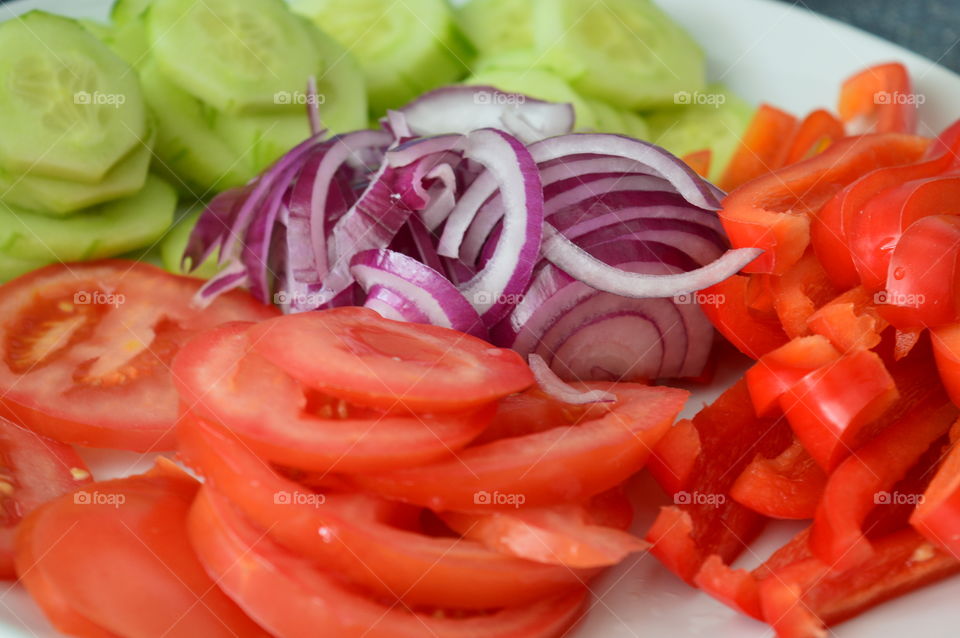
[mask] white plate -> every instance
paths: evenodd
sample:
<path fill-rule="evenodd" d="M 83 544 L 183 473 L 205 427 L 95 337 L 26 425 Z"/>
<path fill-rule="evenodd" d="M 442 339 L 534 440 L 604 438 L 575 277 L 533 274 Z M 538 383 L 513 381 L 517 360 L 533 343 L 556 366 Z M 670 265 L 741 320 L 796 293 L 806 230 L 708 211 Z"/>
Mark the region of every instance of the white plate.
<path fill-rule="evenodd" d="M 661 5 L 692 33 L 707 51 L 711 79 L 723 82 L 752 102 L 766 101 L 801 115 L 815 107 L 834 105 L 840 82 L 854 71 L 875 63 L 896 60 L 906 63 L 915 79 L 916 90 L 925 100 L 920 109 L 920 133 L 932 135 L 960 116 L 960 76 L 900 47 L 830 19 L 771 0 L 657 0 Z M 593 585 L 596 596 L 588 616 L 568 638 L 757 638 L 773 636 L 769 627 L 743 617 L 680 582 L 649 556 L 637 556 L 604 576 Z M 960 633 L 960 577 L 894 600 L 831 631 L 838 638 L 876 638 L 911 635 L 926 638 L 956 638 Z M 57 636 L 27 595 L 17 585 L 0 594 L 0 637 L 52 638 Z M 110 0 L 22 0 L 0 6 L 0 20 L 36 8 L 87 18 L 105 19 Z M 736 565 L 750 568 L 760 562 L 799 528 L 794 524 L 775 524 Z M 140 469 L 147 462 L 135 455 L 111 456 L 107 467 L 102 453 L 90 452 L 90 461 L 113 474 L 121 468 Z M 732 370 L 709 392 L 701 392 L 691 401 L 689 411 L 712 399 L 738 371 Z M 658 497 L 652 495 L 637 529 L 648 525 Z M 656 494 L 660 490 L 644 479 L 648 494 Z"/>

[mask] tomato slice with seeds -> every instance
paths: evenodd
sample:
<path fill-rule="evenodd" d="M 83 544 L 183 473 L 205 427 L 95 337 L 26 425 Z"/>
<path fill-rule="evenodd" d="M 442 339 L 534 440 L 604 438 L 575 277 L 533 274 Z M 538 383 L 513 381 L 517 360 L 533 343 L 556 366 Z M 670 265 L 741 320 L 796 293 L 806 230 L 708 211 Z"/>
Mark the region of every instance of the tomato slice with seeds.
<path fill-rule="evenodd" d="M 585 598 L 584 590 L 523 606 L 475 615 L 415 612 L 401 606 L 390 606 L 374 600 L 340 580 L 336 574 L 279 546 L 259 528 L 244 518 L 228 499 L 206 486 L 201 491 L 190 514 L 189 527 L 194 546 L 211 576 L 254 618 L 275 635 L 287 638 L 314 638 L 320 627 L 328 638 L 473 638 L 488 636 L 500 638 L 554 638 L 563 634 L 577 618 Z"/>
<path fill-rule="evenodd" d="M 483 431 L 497 409 L 491 404 L 463 414 L 397 414 L 356 406 L 302 387 L 296 380 L 252 350 L 248 332 L 255 324 L 236 322 L 218 327 L 193 339 L 178 354 L 173 364 L 175 382 L 187 409 L 234 432 L 263 457 L 287 466 L 310 471 L 348 473 L 382 471 L 438 460 L 467 445 Z"/>
<path fill-rule="evenodd" d="M 246 293 L 238 291 L 223 295 L 203 310 L 190 304 L 202 281 L 176 276 L 146 264 L 114 260 L 80 264 L 48 266 L 1 286 L 0 295 L 0 414 L 56 440 L 83 445 L 143 451 L 172 449 L 176 443 L 173 432 L 179 403 L 168 366 L 181 345 L 197 332 L 233 320 L 259 320 L 275 316 L 279 312 L 256 301 Z"/>
<path fill-rule="evenodd" d="M 389 320 L 366 308 L 346 307 L 282 317 L 262 323 L 251 330 L 250 338 L 257 352 L 307 386 L 354 403 L 391 410 L 403 407 L 416 412 L 456 412 L 483 405 L 534 385 L 533 375 L 520 355 L 510 350 L 497 348 L 479 339 L 445 328 Z"/>
<path fill-rule="evenodd" d="M 72 447 L 36 434 L 0 417 L 0 578 L 15 578 L 13 559 L 14 543 L 16 526 L 24 516 L 46 502 L 75 489 L 91 480 L 91 476 L 87 466 Z"/>

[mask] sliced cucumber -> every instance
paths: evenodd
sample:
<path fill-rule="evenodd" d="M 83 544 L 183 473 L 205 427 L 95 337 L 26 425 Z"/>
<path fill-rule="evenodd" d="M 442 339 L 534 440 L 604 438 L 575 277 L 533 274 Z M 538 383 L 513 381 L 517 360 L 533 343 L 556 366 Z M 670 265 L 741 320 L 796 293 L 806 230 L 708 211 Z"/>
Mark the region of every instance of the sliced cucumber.
<path fill-rule="evenodd" d="M 367 128 L 368 122 L 368 109 L 367 88 L 362 69 L 356 57 L 351 53 L 333 37 L 320 29 L 314 28 L 311 32 L 315 43 L 325 62 L 325 71 L 317 77 L 318 93 L 324 99 L 319 109 L 322 122 L 325 127 L 336 134 Z"/>
<path fill-rule="evenodd" d="M 711 85 L 698 95 L 697 103 L 663 110 L 648 114 L 647 118 L 650 128 L 650 140 L 678 156 L 709 148 L 712 152 L 710 177 L 714 182 L 721 176 L 731 157 L 739 145 L 741 137 L 753 116 L 754 108 L 736 95 L 719 85 Z"/>
<path fill-rule="evenodd" d="M 456 18 L 461 29 L 479 54 L 497 54 L 514 50 L 529 49 L 533 48 L 532 8 L 529 0 L 470 0 L 456 10 Z"/>
<path fill-rule="evenodd" d="M 114 25 L 122 25 L 141 17 L 151 5 L 151 0 L 115 0 L 110 11 L 110 18 Z"/>
<path fill-rule="evenodd" d="M 219 270 L 217 262 L 217 256 L 213 255 L 209 258 L 194 271 L 189 272 L 189 263 L 187 270 L 181 267 L 182 257 L 188 243 L 190 235 L 203 210 L 199 209 L 182 217 L 164 238 L 160 246 L 160 254 L 163 267 L 171 273 L 183 275 L 188 274 L 199 278 L 208 279 L 216 275 Z"/>
<path fill-rule="evenodd" d="M 146 133 L 146 111 L 136 74 L 106 46 L 74 20 L 37 11 L 33 11 L 17 19 L 0 23 L 0 165 L 9 172 L 31 174 L 91 183 L 100 182 L 110 169 L 137 145 Z"/>
<path fill-rule="evenodd" d="M 203 191 L 218 191 L 243 184 L 255 174 L 251 157 L 237 153 L 210 128 L 216 114 L 195 98 L 181 90 L 168 80 L 152 60 L 148 60 L 139 71 L 144 93 L 157 121 L 157 140 L 155 146 L 158 164 L 184 182 Z"/>
<path fill-rule="evenodd" d="M 704 55 L 693 39 L 650 0 L 533 0 L 533 26 L 536 45 L 550 68 L 559 70 L 574 88 L 586 96 L 599 98 L 622 107 L 635 110 L 672 103 L 674 94 L 680 91 L 694 91 L 703 87 L 705 80 Z"/>
<path fill-rule="evenodd" d="M 577 129 L 597 130 L 598 125 L 596 116 L 588 103 L 561 78 L 547 70 L 539 69 L 524 70 L 502 70 L 492 70 L 476 74 L 466 79 L 463 83 L 471 85 L 487 85 L 492 86 L 506 93 L 519 93 L 541 100 L 574 104 Z"/>
<path fill-rule="evenodd" d="M 9 256 L 0 252 L 0 284 L 7 282 L 31 271 L 53 263 L 49 260 L 24 260 Z"/>
<path fill-rule="evenodd" d="M 170 185 L 158 178 L 150 176 L 142 190 L 134 196 L 99 205 L 66 218 L 58 219 L 0 203 L 0 253 L 16 259 L 35 261 L 76 261 L 114 256 L 154 242 L 163 235 L 172 222 L 177 200 L 176 192 Z"/>
<path fill-rule="evenodd" d="M 94 20 L 86 19 L 80 19 L 78 21 L 82 27 L 97 38 L 102 41 L 108 36 L 111 31 L 111 26 Z"/>
<path fill-rule="evenodd" d="M 386 109 L 402 106 L 423 92 L 460 79 L 466 72 L 465 62 L 469 60 L 470 48 L 456 24 L 450 7 L 445 0 L 405 0 L 401 2 L 390 2 L 383 0 L 292 0 L 294 10 L 308 17 L 323 31 L 329 34 L 356 56 L 366 76 L 371 111 L 375 118 L 383 115 Z"/>
<path fill-rule="evenodd" d="M 648 139 L 649 131 L 646 121 L 639 114 L 612 106 L 601 100 L 586 100 L 596 116 L 598 131 L 603 132 L 620 134 L 640 139 Z"/>
<path fill-rule="evenodd" d="M 147 178 L 150 163 L 153 156 L 150 144 L 141 144 L 111 170 L 100 184 L 90 184 L 28 175 L 16 176 L 0 172 L 0 192 L 2 201 L 16 207 L 42 211 L 54 215 L 64 215 L 105 202 L 134 194 L 142 188 Z"/>
<path fill-rule="evenodd" d="M 123 23 L 116 24 L 108 34 L 102 39 L 113 51 L 132 66 L 139 67 L 150 57 L 150 46 L 148 40 L 146 23 L 144 17 L 135 17 Z"/>
<path fill-rule="evenodd" d="M 219 110 L 242 113 L 289 110 L 295 106 L 277 96 L 303 90 L 309 77 L 323 73 L 323 61 L 304 22 L 297 19 L 282 0 L 156 0 L 146 14 L 151 50 L 162 70 L 172 81 L 194 96 Z"/>

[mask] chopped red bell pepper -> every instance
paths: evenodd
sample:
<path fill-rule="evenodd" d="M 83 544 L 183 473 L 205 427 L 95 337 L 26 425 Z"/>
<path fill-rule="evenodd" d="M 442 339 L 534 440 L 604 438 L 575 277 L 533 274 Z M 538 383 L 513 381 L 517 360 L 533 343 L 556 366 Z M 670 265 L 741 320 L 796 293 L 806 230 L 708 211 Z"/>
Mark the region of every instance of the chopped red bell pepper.
<path fill-rule="evenodd" d="M 847 354 L 807 375 L 795 383 L 781 398 L 781 406 L 796 436 L 823 469 L 830 472 L 872 433 L 869 426 L 885 412 L 897 399 L 899 395 L 894 381 L 880 357 L 872 351 L 859 350 Z"/>
<path fill-rule="evenodd" d="M 923 499 L 911 516 L 910 521 L 914 528 L 933 543 L 942 547 L 956 557 L 960 558 L 960 445 L 955 438 L 960 432 L 960 420 L 950 433 L 953 443 L 951 450 L 941 465 L 926 491 Z"/>
<path fill-rule="evenodd" d="M 807 319 L 807 324 L 813 333 L 824 336 L 841 352 L 848 352 L 859 349 L 872 349 L 881 342 L 881 334 L 890 324 L 879 315 L 874 304 L 876 297 L 859 286 L 840 295 L 820 308 Z"/>
<path fill-rule="evenodd" d="M 873 132 L 880 133 L 912 133 L 916 132 L 917 100 L 912 91 L 912 85 L 908 71 L 902 63 L 887 63 L 868 68 L 847 79 L 842 85 L 838 109 L 841 118 L 854 134 Z"/>
<path fill-rule="evenodd" d="M 955 323 L 934 329 L 930 331 L 934 354 L 937 368 L 941 381 L 955 404 L 960 406 L 960 323 Z"/>
<path fill-rule="evenodd" d="M 766 251 L 745 268 L 745 272 L 782 274 L 800 259 L 810 243 L 811 233 L 810 224 L 824 206 L 844 188 L 866 174 L 878 168 L 916 161 L 931 143 L 927 138 L 897 134 L 880 134 L 840 140 L 818 155 L 808 160 L 786 167 L 757 179 L 727 196 L 719 215 L 734 247 L 759 247 Z M 833 262 L 817 253 L 829 271 L 833 268 Z M 842 289 L 855 284 L 838 286 Z"/>
<path fill-rule="evenodd" d="M 688 487 L 692 482 L 701 448 L 698 431 L 690 419 L 682 419 L 676 423 L 658 443 L 646 465 L 650 473 L 667 494 L 672 496 Z"/>
<path fill-rule="evenodd" d="M 709 177 L 712 159 L 712 149 L 701 149 L 703 150 L 693 152 L 683 156 L 682 160 L 700 176 L 705 178 Z"/>
<path fill-rule="evenodd" d="M 799 126 L 788 146 L 789 150 L 786 156 L 785 165 L 790 165 L 808 159 L 826 149 L 829 145 L 845 136 L 843 124 L 832 114 L 828 110 L 818 109 L 809 113 Z"/>
<path fill-rule="evenodd" d="M 774 306 L 785 333 L 792 339 L 810 334 L 807 319 L 819 308 L 836 297 L 841 292 L 833 285 L 822 266 L 812 251 L 808 251 L 802 258 L 776 281 Z"/>
<path fill-rule="evenodd" d="M 786 343 L 788 339 L 775 315 L 768 315 L 752 309 L 748 306 L 750 277 L 735 275 L 701 292 L 723 301 L 721 303 L 701 305 L 701 309 L 718 331 L 741 352 L 755 359 Z"/>
<path fill-rule="evenodd" d="M 740 473 L 757 454 L 769 457 L 779 455 L 792 439 L 789 429 L 783 421 L 757 417 L 754 413 L 745 382 L 741 380 L 693 418 L 692 422 L 697 431 L 700 447 L 692 475 L 693 480 L 682 490 L 674 494 L 674 506 L 663 508 L 646 537 L 654 545 L 651 550 L 664 564 L 687 582 L 691 582 L 702 564 L 712 554 L 717 554 L 726 562 L 732 561 L 761 530 L 766 519 L 732 500 L 729 495 L 730 488 Z"/>
<path fill-rule="evenodd" d="M 748 181 L 769 173 L 783 166 L 790 148 L 785 142 L 793 137 L 798 127 L 798 121 L 793 115 L 767 104 L 761 104 L 743 135 L 740 146 L 730 160 L 718 184 L 723 190 L 732 191 Z"/>
<path fill-rule="evenodd" d="M 903 416 L 887 427 L 840 464 L 830 477 L 817 511 L 810 537 L 811 549 L 818 558 L 838 569 L 847 569 L 863 563 L 873 557 L 873 549 L 863 530 L 863 523 L 876 505 L 890 505 L 902 498 L 918 500 L 919 495 L 891 494 L 892 490 L 933 444 L 947 433 L 960 412 L 949 400 L 938 383 L 930 367 L 912 362 L 904 363 L 916 374 L 926 378 L 918 394 L 904 398 L 914 403 Z"/>
<path fill-rule="evenodd" d="M 824 336 L 814 336 L 797 338 L 761 357 L 757 363 L 747 370 L 745 378 L 756 413 L 761 416 L 774 416 L 780 412 L 780 397 L 798 381 L 811 372 L 837 360 L 841 354 Z"/>
<path fill-rule="evenodd" d="M 799 520 L 813 518 L 827 483 L 827 476 L 797 439 L 785 451 L 775 458 L 770 459 L 759 456 L 742 472 L 731 489 L 731 497 L 741 504 L 770 518 Z"/>
<path fill-rule="evenodd" d="M 908 355 L 919 341 L 922 331 L 917 329 L 913 330 L 903 331 L 896 328 L 895 335 L 895 360 L 898 361 Z"/>

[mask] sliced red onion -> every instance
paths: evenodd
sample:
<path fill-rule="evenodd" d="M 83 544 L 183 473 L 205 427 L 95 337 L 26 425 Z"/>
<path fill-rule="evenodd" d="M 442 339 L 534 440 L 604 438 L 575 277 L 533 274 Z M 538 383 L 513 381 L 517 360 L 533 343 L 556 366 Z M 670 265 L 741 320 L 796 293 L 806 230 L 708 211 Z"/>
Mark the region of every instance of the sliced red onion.
<path fill-rule="evenodd" d="M 321 134 L 323 130 L 322 122 L 319 111 L 319 100 L 316 77 L 311 75 L 308 80 L 307 89 L 307 114 L 312 136 L 317 136 Z"/>
<path fill-rule="evenodd" d="M 439 272 L 410 257 L 390 250 L 383 249 L 366 251 L 356 255 L 351 262 L 350 270 L 361 287 L 368 291 L 377 285 L 387 288 L 406 304 L 414 306 L 428 319 L 427 323 L 450 328 L 483 338 L 488 335 L 479 314 L 450 281 Z"/>
<path fill-rule="evenodd" d="M 616 402 L 616 394 L 597 389 L 586 391 L 577 389 L 567 384 L 552 371 L 543 358 L 536 354 L 530 354 L 528 358 L 529 365 L 540 388 L 549 396 L 561 402 L 578 405 L 602 402 Z"/>
<path fill-rule="evenodd" d="M 419 137 L 453 133 L 466 134 L 481 128 L 499 128 L 511 134 L 527 144 L 554 136 L 569 133 L 573 128 L 575 117 L 572 105 L 546 102 L 517 94 L 503 92 L 488 86 L 452 86 L 434 90 L 423 95 L 401 109 L 411 132 Z"/>
<path fill-rule="evenodd" d="M 373 286 L 367 293 L 364 306 L 373 310 L 385 318 L 406 322 L 430 324 L 430 317 L 425 313 L 412 301 L 396 291 L 386 286 L 377 284 Z"/>

